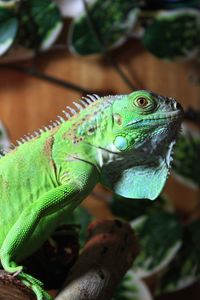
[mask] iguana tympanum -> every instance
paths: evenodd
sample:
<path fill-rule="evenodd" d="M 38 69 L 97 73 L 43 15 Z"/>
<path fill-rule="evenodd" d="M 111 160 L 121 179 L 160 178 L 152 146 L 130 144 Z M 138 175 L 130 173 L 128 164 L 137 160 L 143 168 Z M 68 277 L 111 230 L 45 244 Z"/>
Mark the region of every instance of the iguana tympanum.
<path fill-rule="evenodd" d="M 119 195 L 130 198 L 142 198 L 155 199 L 161 191 L 165 183 L 169 169 L 173 145 L 179 131 L 183 112 L 182 108 L 174 99 L 161 96 L 144 90 L 125 95 L 109 96 L 100 98 L 96 95 L 89 96 L 74 104 L 76 108 L 67 107 L 70 113 L 63 111 L 65 118 L 61 117 L 50 126 L 19 141 L 17 146 L 0 159 L 0 261 L 4 270 L 15 275 L 34 291 L 38 299 L 43 300 L 51 299 L 46 292 L 42 289 L 42 285 L 38 280 L 23 272 L 23 267 L 18 264 L 41 246 L 44 241 L 50 236 L 57 226 L 67 223 L 69 215 L 93 189 L 95 185 L 99 182 Z"/>

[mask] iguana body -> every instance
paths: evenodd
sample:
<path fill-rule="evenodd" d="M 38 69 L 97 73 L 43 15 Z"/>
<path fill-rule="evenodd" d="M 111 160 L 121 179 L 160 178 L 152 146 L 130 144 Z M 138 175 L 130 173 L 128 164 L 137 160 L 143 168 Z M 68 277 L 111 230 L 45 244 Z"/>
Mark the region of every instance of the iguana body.
<path fill-rule="evenodd" d="M 21 271 L 22 267 L 17 264 L 39 248 L 42 244 L 60 224 L 67 223 L 69 215 L 91 191 L 99 181 L 120 195 L 131 198 L 144 198 L 155 199 L 162 189 L 167 177 L 172 146 L 179 130 L 182 116 L 182 109 L 175 100 L 167 98 L 145 91 L 138 91 L 128 95 L 111 96 L 99 98 L 95 95 L 83 100 L 79 104 L 75 103 L 78 113 L 73 109 L 68 108 L 72 115 L 69 120 L 59 117 L 61 122 L 55 122 L 53 127 L 37 133 L 29 139 L 23 140 L 21 144 L 0 159 L 0 215 L 0 257 L 3 268 L 8 272 L 17 273 L 19 278 L 27 285 L 31 287 L 36 294 L 38 299 L 50 299 L 42 289 L 38 281 Z M 64 112 L 65 116 L 69 116 L 68 112 Z"/>

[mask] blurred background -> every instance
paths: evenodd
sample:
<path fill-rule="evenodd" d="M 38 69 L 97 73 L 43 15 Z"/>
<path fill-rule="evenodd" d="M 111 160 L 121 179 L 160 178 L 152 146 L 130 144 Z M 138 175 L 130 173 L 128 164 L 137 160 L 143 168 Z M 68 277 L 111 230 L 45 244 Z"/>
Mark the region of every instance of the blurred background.
<path fill-rule="evenodd" d="M 114 196 L 99 185 L 83 204 L 89 213 L 100 218 L 120 217 L 130 222 L 137 231 L 141 245 L 141 254 L 132 269 L 131 275 L 124 279 L 124 286 L 117 293 L 115 299 L 136 299 L 141 300 L 158 299 L 185 299 L 198 300 L 200 293 L 199 283 L 200 267 L 200 189 L 200 137 L 199 133 L 200 115 L 200 1 L 175 1 L 93 0 L 88 1 L 74 0 L 41 1 L 37 0 L 21 1 L 0 1 L 0 110 L 2 150 L 8 147 L 9 140 L 14 143 L 26 134 L 50 123 L 68 105 L 85 95 L 94 93 L 101 95 L 129 93 L 137 89 L 147 89 L 159 94 L 176 98 L 182 105 L 186 111 L 183 131 L 176 146 L 172 172 L 161 198 L 156 202 L 151 203 L 141 200 L 131 201 Z M 126 293 L 134 283 L 140 292 L 131 296 Z M 146 282 L 152 292 L 142 293 L 148 287 L 140 282 Z M 153 227 L 145 231 L 148 220 Z M 80 222 L 80 215 L 74 218 L 76 223 Z M 80 211 L 81 216 L 84 220 L 85 211 Z M 136 218 L 140 225 L 135 225 Z M 165 243 L 168 236 L 170 243 Z M 156 231 L 159 226 L 160 232 Z"/>

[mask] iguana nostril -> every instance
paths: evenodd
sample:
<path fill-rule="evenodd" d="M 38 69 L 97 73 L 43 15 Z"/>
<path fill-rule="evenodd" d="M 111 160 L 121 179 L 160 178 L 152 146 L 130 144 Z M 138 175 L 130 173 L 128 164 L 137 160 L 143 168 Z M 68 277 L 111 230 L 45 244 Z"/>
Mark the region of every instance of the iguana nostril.
<path fill-rule="evenodd" d="M 176 105 L 177 110 L 178 109 L 182 109 L 181 105 L 177 102 Z"/>
<path fill-rule="evenodd" d="M 165 101 L 166 104 L 168 105 L 170 102 L 171 101 L 167 98 Z"/>
<path fill-rule="evenodd" d="M 182 110 L 182 108 L 180 104 L 174 100 L 173 104 L 173 108 L 176 110 Z"/>
<path fill-rule="evenodd" d="M 176 101 L 174 98 L 168 97 L 170 98 L 166 98 L 165 103 L 166 105 L 170 105 L 170 106 L 173 110 L 177 110 L 180 106 Z"/>

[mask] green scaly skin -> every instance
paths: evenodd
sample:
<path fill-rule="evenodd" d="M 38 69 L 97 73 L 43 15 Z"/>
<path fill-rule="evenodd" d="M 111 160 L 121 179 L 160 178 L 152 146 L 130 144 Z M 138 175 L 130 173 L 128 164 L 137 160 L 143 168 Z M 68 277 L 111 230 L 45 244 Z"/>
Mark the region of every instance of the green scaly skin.
<path fill-rule="evenodd" d="M 161 191 L 167 178 L 170 162 L 170 158 L 173 145 L 180 127 L 183 111 L 174 99 L 163 97 L 147 91 L 137 91 L 127 95 L 110 96 L 100 98 L 96 95 L 90 96 L 84 100 L 80 100 L 79 104 L 75 103 L 78 112 L 71 109 L 72 117 L 67 121 L 60 116 L 60 122 L 55 122 L 53 127 L 46 131 L 41 131 L 33 136 L 24 140 L 14 149 L 0 159 L 0 248 L 0 258 L 1 264 L 5 271 L 15 274 L 26 285 L 31 288 L 40 300 L 51 299 L 43 289 L 41 283 L 29 275 L 23 272 L 23 267 L 19 263 L 38 249 L 53 232 L 57 226 L 67 223 L 69 215 L 92 190 L 97 183 L 101 182 L 116 193 L 125 197 L 155 199 Z"/>

